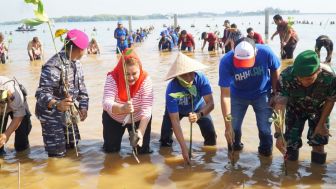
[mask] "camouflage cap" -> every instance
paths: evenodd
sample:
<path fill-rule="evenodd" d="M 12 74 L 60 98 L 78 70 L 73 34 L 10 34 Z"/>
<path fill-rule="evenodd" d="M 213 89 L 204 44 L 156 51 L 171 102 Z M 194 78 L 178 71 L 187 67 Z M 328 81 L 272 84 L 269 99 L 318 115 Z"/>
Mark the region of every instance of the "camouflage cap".
<path fill-rule="evenodd" d="M 310 76 L 318 70 L 320 66 L 320 61 L 318 57 L 317 53 L 311 50 L 308 50 L 301 52 L 295 59 L 293 66 L 293 72 L 292 72 L 295 76 L 302 77 L 306 77 Z"/>

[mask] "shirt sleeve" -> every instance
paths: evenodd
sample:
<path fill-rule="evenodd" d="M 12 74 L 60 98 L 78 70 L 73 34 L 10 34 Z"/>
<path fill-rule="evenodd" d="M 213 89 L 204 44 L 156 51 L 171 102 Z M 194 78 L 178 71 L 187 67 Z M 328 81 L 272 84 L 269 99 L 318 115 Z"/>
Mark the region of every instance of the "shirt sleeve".
<path fill-rule="evenodd" d="M 168 94 L 173 93 L 174 93 L 173 81 L 172 81 L 168 84 L 166 92 L 166 103 L 167 111 L 170 113 L 174 113 L 179 112 L 178 103 L 179 99 L 176 99 L 172 97 Z"/>
<path fill-rule="evenodd" d="M 200 75 L 201 86 L 200 84 L 200 94 L 201 96 L 205 96 L 213 93 L 212 92 L 212 91 L 210 83 L 207 77 L 202 73 Z"/>
<path fill-rule="evenodd" d="M 84 80 L 84 75 L 82 67 L 80 63 L 76 63 L 77 67 L 78 65 L 79 75 L 79 91 L 77 99 L 79 103 L 79 109 L 84 109 L 88 110 L 89 103 L 89 99 L 88 94 Z"/>
<path fill-rule="evenodd" d="M 231 60 L 233 55 L 231 51 L 230 53 L 227 54 L 221 59 L 219 69 L 219 80 L 218 85 L 221 87 L 230 87 L 231 82 L 233 78 L 233 74 L 231 72 L 230 67 L 229 67 L 231 63 L 230 58 Z"/>
<path fill-rule="evenodd" d="M 47 107 L 49 102 L 54 98 L 53 94 L 54 92 L 53 88 L 59 88 L 60 74 L 60 70 L 57 68 L 46 63 L 42 68 L 39 85 L 37 90 L 35 94 L 36 100 L 37 98 L 37 103 L 42 107 L 48 108 Z M 51 61 L 57 61 L 56 58 L 52 58 L 54 59 L 48 60 Z"/>
<path fill-rule="evenodd" d="M 275 71 L 275 70 L 279 69 L 280 65 L 280 61 L 279 59 L 272 50 L 268 47 L 269 49 L 268 63 L 268 67 L 271 71 Z"/>
<path fill-rule="evenodd" d="M 14 95 L 14 99 L 9 105 L 13 112 L 13 116 L 16 117 L 22 117 L 26 115 L 26 109 L 24 97 L 19 86 L 17 82 L 15 82 L 15 84 L 12 82 L 11 81 L 10 85 L 14 85 L 15 86 L 10 87 L 10 90 L 13 95 Z"/>
<path fill-rule="evenodd" d="M 104 111 L 111 112 L 112 112 L 112 107 L 115 101 L 115 97 L 117 93 L 117 86 L 115 81 L 111 75 L 107 75 L 106 81 L 105 82 L 103 98 L 103 107 Z"/>
<path fill-rule="evenodd" d="M 284 75 L 286 75 L 288 71 L 287 69 L 285 70 L 280 74 L 279 81 L 279 91 L 281 96 L 288 97 L 289 95 L 289 84 L 287 80 L 286 81 L 286 76 Z"/>
<path fill-rule="evenodd" d="M 150 77 L 147 77 L 144 81 L 142 86 L 141 95 L 141 115 L 142 118 L 150 118 L 152 114 L 152 108 L 154 96 L 153 91 L 152 81 L 151 81 Z"/>

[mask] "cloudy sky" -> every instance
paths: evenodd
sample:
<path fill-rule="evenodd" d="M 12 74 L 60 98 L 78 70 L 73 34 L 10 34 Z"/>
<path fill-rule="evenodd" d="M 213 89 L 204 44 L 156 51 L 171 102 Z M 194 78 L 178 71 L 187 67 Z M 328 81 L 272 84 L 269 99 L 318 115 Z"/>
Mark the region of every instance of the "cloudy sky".
<path fill-rule="evenodd" d="M 290 10 L 295 9 L 307 13 L 335 13 L 336 1 L 334 0 L 253 0 L 208 0 L 204 1 L 196 0 L 130 0 L 123 1 L 119 0 L 43 0 L 46 11 L 50 17 L 70 16 L 74 15 L 79 16 L 89 16 L 97 14 L 110 14 L 143 15 L 155 13 L 175 13 L 179 14 L 188 13 L 192 13 L 202 11 L 220 13 L 237 10 L 244 11 L 252 11 L 261 10 L 266 7 L 270 7 Z M 25 4 L 23 0 L 0 0 L 3 1 L 1 6 L 2 8 L 1 13 L 0 22 L 20 20 L 29 17 L 33 17 L 33 7 Z"/>

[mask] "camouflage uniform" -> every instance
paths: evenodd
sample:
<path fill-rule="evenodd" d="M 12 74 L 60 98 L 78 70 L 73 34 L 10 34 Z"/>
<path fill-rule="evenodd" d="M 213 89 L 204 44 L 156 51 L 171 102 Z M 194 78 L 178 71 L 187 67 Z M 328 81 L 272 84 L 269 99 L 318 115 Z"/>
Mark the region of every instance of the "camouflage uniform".
<path fill-rule="evenodd" d="M 317 135 L 313 138 L 312 136 L 319 120 L 326 100 L 332 100 L 333 102 L 336 92 L 336 78 L 334 74 L 324 69 L 319 74 L 315 82 L 310 87 L 302 87 L 297 79 L 293 74 L 293 66 L 290 66 L 281 73 L 280 78 L 280 95 L 288 98 L 286 110 L 286 122 L 285 120 L 286 129 L 285 136 L 287 143 L 289 149 L 298 150 L 302 145 L 301 137 L 304 127 L 305 122 L 307 119 L 309 128 L 307 136 L 309 146 L 318 146 L 328 144 L 328 137 Z M 329 129 L 329 117 L 325 124 Z"/>
<path fill-rule="evenodd" d="M 42 126 L 42 132 L 45 148 L 49 155 L 50 156 L 65 156 L 66 148 L 74 146 L 73 134 L 72 133 L 72 128 L 66 126 L 66 122 L 65 113 L 59 111 L 55 109 L 48 109 L 48 104 L 52 99 L 61 100 L 65 98 L 63 81 L 61 77 L 62 71 L 63 63 L 56 54 L 44 65 L 43 64 L 39 86 L 36 92 L 35 96 L 37 100 L 36 107 L 36 115 L 40 121 Z M 73 100 L 79 102 L 79 109 L 88 109 L 88 102 L 89 100 L 86 88 L 84 82 L 84 78 L 82 66 L 78 61 L 74 62 L 67 59 L 64 50 L 58 54 L 64 61 L 64 78 L 67 78 L 68 82 L 68 92 L 71 97 L 72 95 Z M 80 136 L 77 124 L 73 126 L 75 129 L 76 143 L 80 140 Z M 71 144 L 67 145 L 67 133 Z"/>

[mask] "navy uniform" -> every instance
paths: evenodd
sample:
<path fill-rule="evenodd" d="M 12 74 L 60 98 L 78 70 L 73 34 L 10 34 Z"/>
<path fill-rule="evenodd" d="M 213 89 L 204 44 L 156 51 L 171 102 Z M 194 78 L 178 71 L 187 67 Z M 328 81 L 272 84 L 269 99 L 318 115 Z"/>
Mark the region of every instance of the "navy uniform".
<path fill-rule="evenodd" d="M 48 104 L 52 99 L 63 100 L 66 96 L 64 88 L 66 85 L 68 88 L 68 94 L 72 97 L 73 101 L 79 103 L 79 109 L 88 109 L 88 104 L 89 100 L 88 95 L 84 81 L 82 66 L 79 61 L 69 61 L 64 51 L 60 51 L 59 56 L 56 54 L 44 65 L 43 65 L 38 89 L 37 90 L 35 96 L 37 100 L 36 107 L 36 115 L 40 121 L 42 126 L 42 132 L 45 148 L 49 156 L 54 157 L 52 156 L 60 157 L 64 156 L 67 148 L 71 148 L 74 146 L 74 142 L 72 128 L 67 125 L 66 113 L 58 111 L 57 108 L 48 109 Z M 77 123 L 74 124 L 76 143 L 80 140 L 80 136 Z"/>

